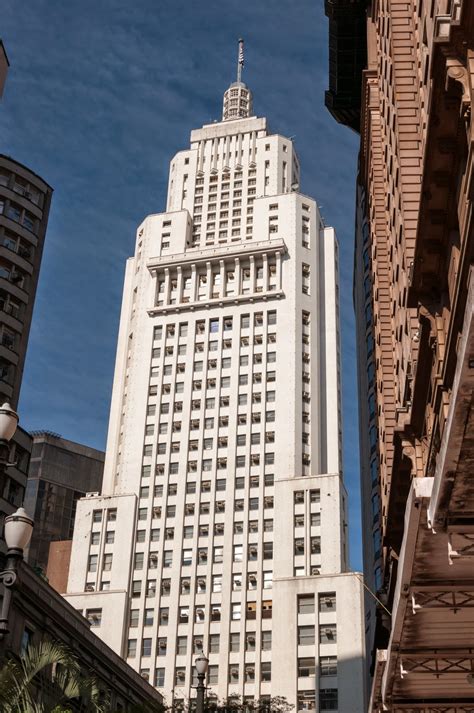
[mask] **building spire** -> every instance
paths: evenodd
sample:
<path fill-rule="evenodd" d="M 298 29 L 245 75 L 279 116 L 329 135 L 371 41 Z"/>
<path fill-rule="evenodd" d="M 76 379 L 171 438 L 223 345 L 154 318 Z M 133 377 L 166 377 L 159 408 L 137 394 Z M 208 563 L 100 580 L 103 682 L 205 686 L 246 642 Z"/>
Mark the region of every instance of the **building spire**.
<path fill-rule="evenodd" d="M 241 84 L 241 79 L 242 71 L 244 64 L 244 40 L 240 37 L 238 45 L 239 49 L 238 50 L 238 55 L 237 78 L 237 82 Z"/>
<path fill-rule="evenodd" d="M 252 104 L 252 93 L 242 81 L 242 71 L 244 64 L 244 43 L 243 39 L 239 39 L 238 44 L 237 81 L 231 84 L 224 94 L 223 109 L 223 113 L 222 117 L 224 121 L 233 119 L 246 118 L 252 116 L 253 107 Z"/>

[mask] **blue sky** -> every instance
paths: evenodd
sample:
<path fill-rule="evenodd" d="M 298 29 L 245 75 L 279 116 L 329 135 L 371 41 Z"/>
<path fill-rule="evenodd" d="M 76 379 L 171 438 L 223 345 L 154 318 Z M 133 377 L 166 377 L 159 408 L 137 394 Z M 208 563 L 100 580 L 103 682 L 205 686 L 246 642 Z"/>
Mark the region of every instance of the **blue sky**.
<path fill-rule="evenodd" d="M 272 130 L 294 138 L 302 166 L 302 190 L 318 200 L 327 224 L 335 226 L 341 247 L 345 480 L 350 494 L 351 559 L 353 567 L 361 568 L 355 355 L 352 284 L 354 196 L 358 136 L 336 124 L 324 107 L 324 92 L 328 85 L 327 26 L 322 0 L 251 0 L 203 0 L 199 4 L 188 0 L 66 0 L 29 0 L 27 10 L 16 0 L 3 0 L 1 33 L 11 64 L 0 112 L 0 149 L 39 173 L 55 189 L 31 333 L 20 404 L 21 423 L 27 429 L 48 429 L 100 449 L 105 443 L 125 259 L 133 251 L 135 228 L 145 215 L 164 210 L 169 160 L 175 152 L 188 146 L 190 130 L 221 116 L 222 93 L 235 76 L 236 39 L 243 35 L 246 45 L 244 78 L 253 91 L 255 113 L 268 118 Z"/>

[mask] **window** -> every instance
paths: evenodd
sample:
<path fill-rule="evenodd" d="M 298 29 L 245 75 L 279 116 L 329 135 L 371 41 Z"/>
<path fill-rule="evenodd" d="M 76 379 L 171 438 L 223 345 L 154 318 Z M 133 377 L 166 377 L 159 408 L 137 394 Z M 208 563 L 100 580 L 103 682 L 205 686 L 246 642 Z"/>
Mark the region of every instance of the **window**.
<path fill-rule="evenodd" d="M 132 583 L 132 598 L 136 598 L 140 597 L 141 593 L 141 580 L 134 580 Z"/>
<path fill-rule="evenodd" d="M 98 555 L 90 555 L 88 559 L 88 570 L 89 572 L 93 572 L 97 571 Z"/>
<path fill-rule="evenodd" d="M 337 656 L 321 656 L 320 659 L 320 676 L 333 676 L 337 675 Z"/>
<path fill-rule="evenodd" d="M 183 655 L 187 653 L 187 637 L 185 636 L 178 636 L 177 639 L 176 653 L 179 655 Z"/>
<path fill-rule="evenodd" d="M 91 537 L 91 545 L 98 545 L 100 541 L 100 532 L 92 532 Z"/>
<path fill-rule="evenodd" d="M 310 502 L 313 503 L 320 503 L 320 490 L 311 490 L 310 493 Z"/>
<path fill-rule="evenodd" d="M 272 632 L 271 630 L 269 631 L 262 631 L 261 636 L 261 649 L 264 650 L 271 650 L 272 646 Z"/>
<path fill-rule="evenodd" d="M 146 597 L 154 597 L 156 594 L 156 580 L 149 580 L 147 581 L 146 590 Z"/>
<path fill-rule="evenodd" d="M 129 639 L 127 645 L 127 657 L 129 658 L 133 658 L 136 656 L 137 644 L 137 640 L 135 639 Z"/>
<path fill-rule="evenodd" d="M 169 608 L 167 607 L 163 607 L 159 609 L 158 616 L 158 621 L 159 625 L 166 625 L 168 624 L 169 616 Z"/>
<path fill-rule="evenodd" d="M 337 710 L 338 708 L 338 689 L 320 689 L 319 696 L 319 705 L 320 711 Z"/>
<path fill-rule="evenodd" d="M 240 620 L 241 618 L 241 604 L 239 603 L 233 603 L 231 606 L 231 619 L 234 620 Z"/>
<path fill-rule="evenodd" d="M 223 546 L 216 546 L 214 547 L 213 556 L 213 562 L 216 563 L 222 563 L 223 561 Z"/>
<path fill-rule="evenodd" d="M 243 560 L 243 545 L 234 545 L 233 550 L 233 561 L 236 562 L 242 562 Z"/>
<path fill-rule="evenodd" d="M 315 690 L 306 690 L 297 693 L 297 709 L 298 713 L 303 712 L 311 712 L 316 710 L 315 697 Z"/>
<path fill-rule="evenodd" d="M 158 687 L 164 687 L 165 683 L 165 668 L 156 668 L 155 675 L 155 686 Z"/>
<path fill-rule="evenodd" d="M 336 624 L 321 624 L 319 628 L 320 640 L 320 644 L 327 643 L 336 643 L 337 639 L 337 629 Z"/>
<path fill-rule="evenodd" d="M 219 634 L 211 634 L 209 637 L 209 653 L 219 653 L 220 645 L 219 647 L 220 642 L 220 638 Z M 208 684 L 210 683 L 209 678 L 209 669 L 208 672 Z"/>
<path fill-rule="evenodd" d="M 271 542 L 264 542 L 263 545 L 263 559 L 272 559 L 273 557 L 273 543 Z"/>
<path fill-rule="evenodd" d="M 102 520 L 102 510 L 94 510 L 93 512 L 92 521 L 95 523 L 100 523 Z"/>
<path fill-rule="evenodd" d="M 321 593 L 319 596 L 319 612 L 336 611 L 336 595 L 334 591 L 330 593 Z"/>
<path fill-rule="evenodd" d="M 272 588 L 272 579 L 273 575 L 272 571 L 266 571 L 268 572 L 263 572 L 263 588 L 266 589 Z"/>
<path fill-rule="evenodd" d="M 178 686 L 183 686 L 185 681 L 186 675 L 186 669 L 183 667 L 176 667 L 175 672 L 175 685 Z"/>
<path fill-rule="evenodd" d="M 100 627 L 102 618 L 102 608 L 98 608 L 94 609 L 86 609 L 86 618 L 89 623 L 91 627 Z"/>
<path fill-rule="evenodd" d="M 210 685 L 217 685 L 218 681 L 218 666 L 216 665 L 211 665 L 208 667 L 207 678 L 207 684 Z"/>
<path fill-rule="evenodd" d="M 229 683 L 237 683 L 239 679 L 239 665 L 235 663 L 229 665 Z"/>
<path fill-rule="evenodd" d="M 142 652 L 141 652 L 143 657 L 151 657 L 152 639 L 150 638 L 143 638 L 142 641 Z"/>
<path fill-rule="evenodd" d="M 303 678 L 315 676 L 315 661 L 314 657 L 310 658 L 298 658 L 298 677 L 303 677 Z"/>
<path fill-rule="evenodd" d="M 134 568 L 135 570 L 139 570 L 143 569 L 144 559 L 144 553 L 135 553 L 134 560 Z"/>
<path fill-rule="evenodd" d="M 298 614 L 311 614 L 315 612 L 315 604 L 314 595 L 298 595 Z"/>
<path fill-rule="evenodd" d="M 271 681 L 271 662 L 262 662 L 261 665 L 261 681 Z"/>
<path fill-rule="evenodd" d="M 309 645 L 315 645 L 315 631 L 314 626 L 298 626 L 298 645 L 302 646 Z"/>

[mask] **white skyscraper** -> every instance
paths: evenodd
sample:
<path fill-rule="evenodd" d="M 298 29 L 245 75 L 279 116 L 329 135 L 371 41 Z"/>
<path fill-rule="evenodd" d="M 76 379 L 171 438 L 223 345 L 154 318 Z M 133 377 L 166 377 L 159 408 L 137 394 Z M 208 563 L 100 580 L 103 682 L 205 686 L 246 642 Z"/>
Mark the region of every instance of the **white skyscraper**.
<path fill-rule="evenodd" d="M 67 598 L 92 621 L 98 635 L 172 700 L 192 697 L 193 659 L 202 650 L 209 656 L 208 686 L 219 698 L 235 693 L 248 698 L 283 695 L 300 710 L 364 713 L 364 623 L 361 579 L 347 571 L 347 498 L 341 475 L 341 412 L 340 397 L 337 245 L 333 229 L 324 227 L 315 201 L 299 192 L 299 163 L 291 140 L 268 131 L 266 119 L 252 116 L 252 95 L 240 80 L 224 93 L 223 120 L 192 131 L 190 148 L 177 154 L 171 162 L 166 212 L 148 216 L 138 228 L 135 253 L 126 270 L 102 495 L 93 494 L 78 503 Z"/>

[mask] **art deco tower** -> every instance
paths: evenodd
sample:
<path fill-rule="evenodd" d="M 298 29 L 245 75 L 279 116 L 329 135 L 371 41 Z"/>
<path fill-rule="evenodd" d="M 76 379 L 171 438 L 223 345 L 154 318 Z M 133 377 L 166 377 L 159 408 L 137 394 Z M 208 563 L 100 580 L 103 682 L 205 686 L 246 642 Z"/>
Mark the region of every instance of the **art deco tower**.
<path fill-rule="evenodd" d="M 333 229 L 324 227 L 315 201 L 299 192 L 299 163 L 291 140 L 268 131 L 266 119 L 252 116 L 252 94 L 239 78 L 224 94 L 223 120 L 192 132 L 190 148 L 178 153 L 171 161 L 166 212 L 147 217 L 137 230 L 135 255 L 127 263 L 102 495 L 85 498 L 78 505 L 67 599 L 96 625 L 98 634 L 171 699 L 192 697 L 192 661 L 203 650 L 210 659 L 208 686 L 219 697 L 236 693 L 248 698 L 282 695 L 303 710 L 364 711 L 362 584 L 357 576 L 347 572 L 347 499 L 341 476 L 341 433 L 337 245 Z"/>

